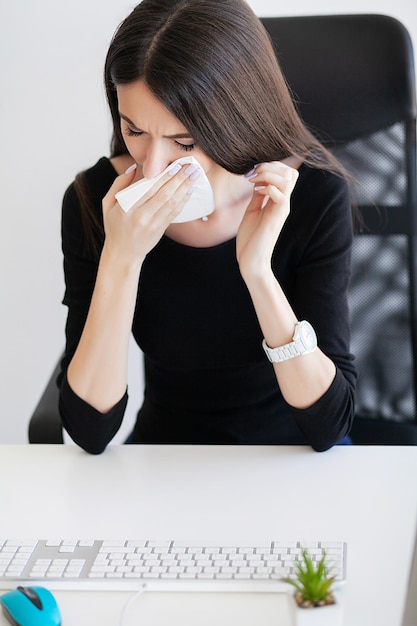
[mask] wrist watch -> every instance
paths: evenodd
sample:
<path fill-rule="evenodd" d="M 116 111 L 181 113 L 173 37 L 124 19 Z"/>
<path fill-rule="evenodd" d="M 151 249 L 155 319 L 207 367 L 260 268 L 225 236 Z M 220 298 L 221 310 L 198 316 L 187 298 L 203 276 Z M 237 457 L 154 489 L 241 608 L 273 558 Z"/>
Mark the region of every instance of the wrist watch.
<path fill-rule="evenodd" d="M 270 348 L 266 343 L 265 339 L 263 340 L 262 345 L 270 362 L 277 363 L 285 361 L 292 358 L 313 352 L 317 346 L 317 338 L 314 330 L 310 323 L 304 320 L 299 322 L 295 326 L 295 330 L 292 342 L 286 344 L 280 347 Z"/>

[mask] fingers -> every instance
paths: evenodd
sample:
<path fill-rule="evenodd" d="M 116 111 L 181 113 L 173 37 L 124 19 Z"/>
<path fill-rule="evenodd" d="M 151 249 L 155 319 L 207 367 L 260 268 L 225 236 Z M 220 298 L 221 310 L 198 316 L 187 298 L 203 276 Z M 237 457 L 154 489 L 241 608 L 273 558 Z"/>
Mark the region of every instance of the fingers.
<path fill-rule="evenodd" d="M 254 185 L 254 191 L 263 196 L 269 196 L 273 202 L 279 202 L 290 196 L 295 186 L 298 176 L 298 170 L 280 161 L 264 163 L 255 166 L 251 171 L 246 174 L 246 178 Z"/>
<path fill-rule="evenodd" d="M 115 197 L 116 193 L 117 193 L 128 186 L 133 182 L 137 167 L 136 162 L 126 170 L 126 172 L 116 177 L 113 183 L 109 189 L 107 193 L 103 199 L 103 210 L 105 211 L 114 206 L 115 202 L 116 202 Z"/>
<path fill-rule="evenodd" d="M 174 164 L 166 173 L 157 180 L 148 191 L 136 201 L 129 210 L 131 217 L 139 207 L 143 207 L 143 213 L 146 207 L 146 214 L 149 218 L 158 212 L 163 220 L 168 216 L 174 219 L 184 206 L 188 200 L 193 190 L 194 183 L 201 173 L 199 168 L 192 164 Z M 103 200 L 103 208 L 104 212 L 117 205 L 116 194 L 133 182 L 135 169 L 129 168 L 126 172 L 116 178 Z"/>
<path fill-rule="evenodd" d="M 186 164 L 184 165 L 176 164 L 154 184 L 148 192 L 133 205 L 132 209 L 146 205 L 147 212 L 151 215 L 158 213 L 162 219 L 169 218 L 171 222 L 181 211 L 184 206 L 189 199 L 194 189 L 194 185 L 201 172 L 199 168 L 192 164 Z"/>

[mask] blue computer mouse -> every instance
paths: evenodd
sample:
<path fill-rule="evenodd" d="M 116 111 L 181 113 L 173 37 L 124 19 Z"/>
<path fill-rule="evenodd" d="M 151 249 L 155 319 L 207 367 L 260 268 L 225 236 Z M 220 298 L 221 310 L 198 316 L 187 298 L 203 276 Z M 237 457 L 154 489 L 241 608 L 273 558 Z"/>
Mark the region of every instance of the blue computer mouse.
<path fill-rule="evenodd" d="M 43 587 L 22 587 L 20 586 L 15 590 L 8 592 L 0 597 L 0 601 L 5 615 L 8 620 L 14 626 L 61 626 L 61 615 L 56 600 L 50 591 Z"/>

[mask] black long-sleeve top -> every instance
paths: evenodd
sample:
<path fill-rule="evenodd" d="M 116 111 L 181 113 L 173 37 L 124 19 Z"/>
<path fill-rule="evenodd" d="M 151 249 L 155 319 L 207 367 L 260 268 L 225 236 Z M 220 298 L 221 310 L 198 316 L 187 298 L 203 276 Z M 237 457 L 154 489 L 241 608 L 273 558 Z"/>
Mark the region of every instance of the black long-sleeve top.
<path fill-rule="evenodd" d="M 274 371 L 261 346 L 262 334 L 249 293 L 240 273 L 236 258 L 236 239 L 211 247 L 199 248 L 180 244 L 165 236 L 146 258 L 141 271 L 132 332 L 144 354 L 145 372 L 145 392 L 132 439 L 139 443 L 288 444 L 309 444 L 318 452 L 327 449 L 348 434 L 353 419 L 356 373 L 349 347 L 350 338 L 347 290 L 350 274 L 350 253 L 352 238 L 351 209 L 347 184 L 340 176 L 303 165 L 291 199 L 291 211 L 277 242 L 272 261 L 273 270 L 298 319 L 307 319 L 315 328 L 320 349 L 336 363 L 336 376 L 325 395 L 307 409 L 297 409 L 284 402 Z M 60 386 L 60 411 L 64 427 L 79 445 L 91 453 L 101 453 L 121 425 L 127 401 L 127 392 L 108 414 L 102 414 L 76 395 L 67 383 L 66 370 L 80 338 L 90 304 L 99 261 L 86 249 L 78 198 L 72 184 L 64 196 L 62 218 L 62 239 L 66 288 L 63 302 L 68 308 L 66 331 L 66 349 L 58 382 Z M 103 156 L 85 175 L 98 218 L 102 219 L 101 201 L 117 174 L 109 160 Z"/>

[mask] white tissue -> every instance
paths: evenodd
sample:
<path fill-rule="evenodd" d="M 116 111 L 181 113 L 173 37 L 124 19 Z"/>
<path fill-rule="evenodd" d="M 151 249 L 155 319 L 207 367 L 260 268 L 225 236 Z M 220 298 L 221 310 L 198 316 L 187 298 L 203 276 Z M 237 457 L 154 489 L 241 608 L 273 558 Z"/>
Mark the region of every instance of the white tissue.
<path fill-rule="evenodd" d="M 121 208 L 127 212 L 162 176 L 177 163 L 182 165 L 187 164 L 192 164 L 199 168 L 201 174 L 194 183 L 195 188 L 189 199 L 181 212 L 172 222 L 179 223 L 195 220 L 210 215 L 214 210 L 214 198 L 212 189 L 206 175 L 198 161 L 193 156 L 179 158 L 168 166 L 162 173 L 151 179 L 142 179 L 134 183 L 116 194 L 116 198 Z"/>

